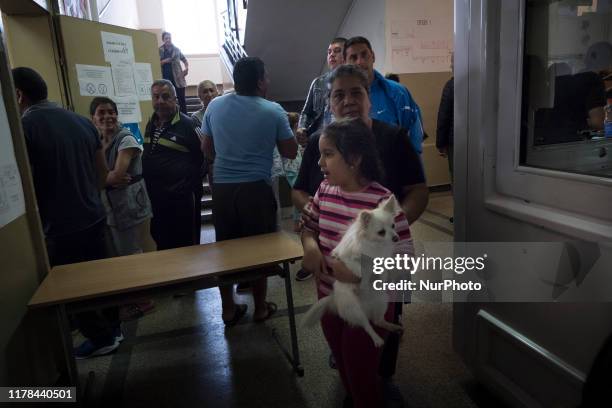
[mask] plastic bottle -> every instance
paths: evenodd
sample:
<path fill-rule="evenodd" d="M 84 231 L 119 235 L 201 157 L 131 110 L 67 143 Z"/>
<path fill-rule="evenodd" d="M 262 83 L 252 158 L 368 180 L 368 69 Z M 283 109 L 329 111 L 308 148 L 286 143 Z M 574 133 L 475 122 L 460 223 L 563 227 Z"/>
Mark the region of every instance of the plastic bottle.
<path fill-rule="evenodd" d="M 607 104 L 605 107 L 604 132 L 605 136 L 607 138 L 612 138 L 612 98 L 608 98 L 610 99 L 607 99 Z"/>

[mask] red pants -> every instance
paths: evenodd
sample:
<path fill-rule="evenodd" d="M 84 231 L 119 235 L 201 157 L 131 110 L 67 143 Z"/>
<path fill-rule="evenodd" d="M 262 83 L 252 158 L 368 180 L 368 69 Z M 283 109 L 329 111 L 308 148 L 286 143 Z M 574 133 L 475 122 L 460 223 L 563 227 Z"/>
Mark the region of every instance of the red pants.
<path fill-rule="evenodd" d="M 382 347 L 377 348 L 368 334 L 360 327 L 352 327 L 335 314 L 327 313 L 321 320 L 322 329 L 334 357 L 343 385 L 353 400 L 353 404 L 355 408 L 365 407 L 370 408 L 383 406 L 382 388 L 381 379 L 379 373 L 380 358 Z M 393 311 L 393 304 L 390 303 L 386 313 L 386 320 L 392 321 Z M 376 331 L 384 340 L 389 333 L 373 325 Z"/>

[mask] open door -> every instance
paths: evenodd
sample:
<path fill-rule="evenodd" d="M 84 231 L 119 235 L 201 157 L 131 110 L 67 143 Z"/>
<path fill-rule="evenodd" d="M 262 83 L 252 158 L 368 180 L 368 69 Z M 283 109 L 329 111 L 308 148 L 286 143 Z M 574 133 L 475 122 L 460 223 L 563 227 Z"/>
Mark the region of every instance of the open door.
<path fill-rule="evenodd" d="M 612 15 L 607 1 L 472 0 L 456 3 L 455 80 L 455 236 L 457 241 L 477 242 L 520 242 L 528 248 L 530 242 L 580 241 L 595 244 L 601 250 L 600 259 L 610 258 L 612 235 L 612 155 L 612 139 L 606 138 L 602 116 L 590 116 L 604 111 L 606 78 L 612 71 L 612 51 L 609 61 L 588 61 L 590 46 L 611 42 Z M 612 305 L 594 298 L 590 303 L 456 303 L 454 307 L 453 344 L 478 379 L 513 406 L 577 406 L 581 401 L 585 382 L 598 353 L 612 331 Z M 583 93 L 590 100 L 576 120 L 570 119 L 563 101 L 577 101 Z M 598 57 L 611 50 L 612 46 L 599 45 Z M 591 92 L 582 92 L 588 82 Z M 540 277 L 532 276 L 534 285 Z"/>
<path fill-rule="evenodd" d="M 55 323 L 45 312 L 35 313 L 27 312 L 27 304 L 40 283 L 49 271 L 41 224 L 39 217 L 24 138 L 7 55 L 4 33 L 0 30 L 0 164 L 0 247 L 0 306 L 0 319 L 2 326 L 0 333 L 0 386 L 53 385 L 58 379 L 60 369 L 52 354 L 52 348 L 60 343 L 53 335 L 57 330 Z M 9 219 L 5 216 L 20 202 L 20 210 Z M 46 336 L 39 335 L 46 332 Z"/>

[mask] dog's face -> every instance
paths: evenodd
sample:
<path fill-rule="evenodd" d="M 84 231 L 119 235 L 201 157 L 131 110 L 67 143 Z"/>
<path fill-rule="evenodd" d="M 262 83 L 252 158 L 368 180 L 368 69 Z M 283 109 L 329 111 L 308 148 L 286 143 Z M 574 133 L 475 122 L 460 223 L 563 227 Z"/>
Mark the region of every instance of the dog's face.
<path fill-rule="evenodd" d="M 381 244 L 386 243 L 393 243 L 398 241 L 399 237 L 395 230 L 394 219 L 399 209 L 394 196 L 392 196 L 381 203 L 376 209 L 370 211 L 365 210 L 360 213 L 357 220 L 363 238 L 372 242 L 376 242 Z"/>

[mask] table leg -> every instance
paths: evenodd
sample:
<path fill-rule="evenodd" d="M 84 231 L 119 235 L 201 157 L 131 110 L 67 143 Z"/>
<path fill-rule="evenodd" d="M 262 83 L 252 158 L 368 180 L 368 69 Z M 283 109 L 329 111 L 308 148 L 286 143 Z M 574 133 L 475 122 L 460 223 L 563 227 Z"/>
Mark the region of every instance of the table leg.
<path fill-rule="evenodd" d="M 285 287 L 286 291 L 288 312 L 290 327 L 291 342 L 293 358 L 291 362 L 294 368 L 294 370 L 300 377 L 304 375 L 304 370 L 300 363 L 300 359 L 298 346 L 296 325 L 291 282 L 291 278 L 289 270 L 289 262 L 283 262 L 283 273 L 285 281 Z"/>
<path fill-rule="evenodd" d="M 73 347 L 70 326 L 65 305 L 62 304 L 57 306 L 56 311 L 60 330 L 62 345 L 66 366 L 68 371 L 67 373 L 70 386 L 79 386 L 78 373 L 75 360 L 73 354 Z"/>

